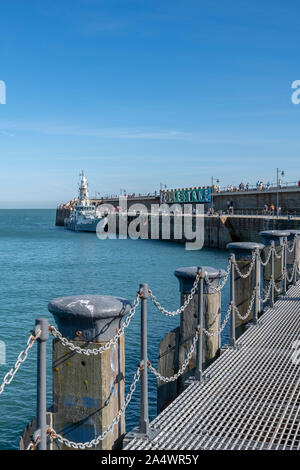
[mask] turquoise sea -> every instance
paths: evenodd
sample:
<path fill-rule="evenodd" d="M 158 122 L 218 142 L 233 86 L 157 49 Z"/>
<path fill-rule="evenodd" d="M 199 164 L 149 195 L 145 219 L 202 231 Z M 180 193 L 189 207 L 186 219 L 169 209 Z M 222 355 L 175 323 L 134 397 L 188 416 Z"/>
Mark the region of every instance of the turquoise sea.
<path fill-rule="evenodd" d="M 0 210 L 0 253 L 1 271 L 0 294 L 0 340 L 6 343 L 6 364 L 0 364 L 0 384 L 6 373 L 15 362 L 19 353 L 24 347 L 37 317 L 47 317 L 52 325 L 54 319 L 47 309 L 48 301 L 56 297 L 77 294 L 90 294 L 117 295 L 133 300 L 141 282 L 148 282 L 151 289 L 165 307 L 172 310 L 178 308 L 180 296 L 178 282 L 173 273 L 177 267 L 197 265 L 206 265 L 218 268 L 226 268 L 228 260 L 228 252 L 220 250 L 204 249 L 200 251 L 186 251 L 183 245 L 164 241 L 150 240 L 109 240 L 101 241 L 92 233 L 73 233 L 55 225 L 55 210 Z M 0 396 L 0 449 L 18 449 L 19 437 L 26 425 L 36 413 L 36 348 L 34 347 L 13 381 Z M 149 358 L 155 366 L 157 358 L 158 344 L 166 333 L 178 325 L 180 318 L 170 318 L 163 315 L 149 302 Z M 138 363 L 139 351 L 139 310 L 126 331 L 126 385 L 128 390 Z M 127 432 L 138 423 L 139 403 L 139 390 L 137 390 L 127 410 L 126 419 Z M 149 387 L 150 419 L 156 416 L 156 382 L 154 377 L 149 375 Z M 51 340 L 48 344 L 48 404 L 52 404 L 51 389 Z M 223 292 L 223 316 L 229 301 L 228 285 Z M 225 329 L 223 342 L 227 342 L 229 332 Z"/>

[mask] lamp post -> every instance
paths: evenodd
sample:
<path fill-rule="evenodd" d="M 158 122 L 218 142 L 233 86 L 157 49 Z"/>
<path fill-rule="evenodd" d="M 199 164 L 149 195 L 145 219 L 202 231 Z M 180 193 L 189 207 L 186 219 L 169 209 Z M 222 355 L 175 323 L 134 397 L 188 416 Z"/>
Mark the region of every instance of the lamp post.
<path fill-rule="evenodd" d="M 211 210 L 213 215 L 214 210 L 213 203 L 213 198 L 214 182 L 214 178 L 212 175 L 211 180 Z M 219 179 L 218 178 L 215 180 L 217 184 L 219 183 Z"/>
<path fill-rule="evenodd" d="M 277 168 L 277 218 L 279 215 L 279 209 L 278 211 L 279 205 L 279 174 L 283 177 L 285 174 L 283 170 L 279 170 L 279 168 Z"/>

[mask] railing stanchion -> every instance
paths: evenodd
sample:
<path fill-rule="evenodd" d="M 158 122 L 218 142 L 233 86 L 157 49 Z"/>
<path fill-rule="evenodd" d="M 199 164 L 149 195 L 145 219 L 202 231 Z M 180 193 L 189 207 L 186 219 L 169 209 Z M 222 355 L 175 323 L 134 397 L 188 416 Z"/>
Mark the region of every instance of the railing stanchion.
<path fill-rule="evenodd" d="M 144 283 L 140 284 L 141 306 L 141 365 L 143 368 L 141 371 L 141 384 L 140 407 L 140 415 L 139 432 L 142 434 L 149 435 L 149 423 L 148 400 L 148 368 L 147 363 L 148 359 L 147 346 L 147 301 L 149 293 L 148 292 L 148 284 Z"/>
<path fill-rule="evenodd" d="M 284 241 L 283 246 L 283 285 L 282 290 L 283 288 L 283 295 L 286 295 L 287 291 L 287 251 L 288 242 L 287 241 L 287 237 Z"/>
<path fill-rule="evenodd" d="M 236 336 L 235 327 L 235 267 L 234 263 L 235 259 L 235 255 L 233 253 L 231 256 L 231 262 L 230 283 L 230 290 L 231 310 L 230 339 L 230 345 L 231 347 L 235 347 Z"/>
<path fill-rule="evenodd" d="M 271 247 L 270 249 L 272 250 L 271 257 L 271 261 L 270 259 L 271 265 L 271 281 L 269 282 L 272 282 L 271 291 L 270 307 L 273 308 L 274 308 L 275 290 L 275 247 L 275 243 L 273 240 L 271 243 Z"/>
<path fill-rule="evenodd" d="M 299 255 L 298 250 L 299 250 L 298 243 L 299 237 L 297 233 L 295 236 L 295 240 L 294 257 L 294 270 L 293 285 L 296 285 L 297 281 L 297 277 L 298 259 Z"/>
<path fill-rule="evenodd" d="M 258 316 L 258 315 L 260 311 L 260 272 L 261 268 L 259 250 L 256 250 L 255 259 L 255 298 L 254 309 L 253 320 L 253 324 L 257 324 Z"/>
<path fill-rule="evenodd" d="M 198 298 L 197 321 L 197 327 L 199 330 L 199 337 L 196 348 L 196 362 L 195 379 L 202 383 L 203 377 L 203 303 L 204 281 L 201 268 L 198 268 L 197 274 L 201 276 L 198 282 Z"/>
<path fill-rule="evenodd" d="M 35 328 L 35 334 L 40 328 L 41 334 L 37 340 L 38 344 L 37 361 L 37 430 L 39 433 L 40 438 L 38 446 L 38 450 L 47 450 L 47 439 L 46 430 L 47 426 L 46 419 L 46 349 L 47 341 L 49 337 L 49 323 L 47 319 L 43 318 L 36 319 Z"/>

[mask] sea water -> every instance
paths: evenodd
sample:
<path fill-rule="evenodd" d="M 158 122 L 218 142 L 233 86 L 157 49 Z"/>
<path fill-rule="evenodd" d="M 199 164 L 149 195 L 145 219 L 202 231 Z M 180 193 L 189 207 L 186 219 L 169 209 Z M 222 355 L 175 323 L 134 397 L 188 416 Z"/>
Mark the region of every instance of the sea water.
<path fill-rule="evenodd" d="M 178 267 L 202 265 L 225 269 L 228 263 L 228 253 L 222 250 L 204 249 L 197 251 L 187 251 L 183 244 L 153 240 L 99 240 L 94 233 L 77 233 L 55 226 L 55 210 L 0 210 L 0 259 L 1 265 L 0 288 L 0 340 L 6 345 L 6 357 L 5 364 L 0 363 L 0 384 L 6 372 L 14 365 L 18 355 L 25 345 L 36 318 L 47 317 L 51 324 L 55 324 L 52 316 L 47 309 L 48 302 L 55 297 L 79 294 L 98 294 L 120 296 L 134 301 L 140 283 L 147 282 L 161 304 L 169 310 L 177 310 L 180 301 L 179 284 L 173 271 Z M 0 449 L 18 449 L 19 438 L 24 428 L 36 414 L 36 345 L 30 350 L 28 358 L 21 366 L 14 379 L 0 397 Z M 179 317 L 171 318 L 163 314 L 148 300 L 148 334 L 149 358 L 156 367 L 159 344 L 167 332 L 179 325 Z M 126 393 L 129 389 L 139 360 L 140 334 L 140 310 L 139 309 L 126 330 Z M 126 431 L 130 430 L 139 422 L 139 389 L 138 387 L 126 412 Z M 156 416 L 156 378 L 149 372 L 149 407 L 150 421 Z M 52 404 L 51 347 L 52 340 L 47 343 L 47 396 L 48 406 Z M 229 300 L 228 282 L 222 293 L 222 319 L 226 312 Z M 228 342 L 228 324 L 221 339 L 223 343 Z"/>

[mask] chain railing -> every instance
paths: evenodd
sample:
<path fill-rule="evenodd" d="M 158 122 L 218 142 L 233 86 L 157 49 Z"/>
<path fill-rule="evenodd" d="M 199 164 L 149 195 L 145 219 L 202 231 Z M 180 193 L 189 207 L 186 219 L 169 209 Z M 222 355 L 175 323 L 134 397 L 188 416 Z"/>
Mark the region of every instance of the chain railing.
<path fill-rule="evenodd" d="M 286 243 L 287 249 L 287 250 L 290 254 L 293 253 L 296 247 L 296 242 L 297 244 L 298 238 L 296 234 L 294 237 L 293 243 L 291 247 L 289 247 L 288 243 Z"/>
<path fill-rule="evenodd" d="M 265 304 L 269 299 L 271 294 L 273 283 L 271 279 L 270 282 L 268 284 L 267 292 L 265 289 L 266 294 L 264 298 L 262 298 L 262 303 Z"/>
<path fill-rule="evenodd" d="M 246 313 L 244 314 L 246 315 L 241 315 L 237 307 L 238 306 L 234 306 L 234 310 L 239 319 L 243 321 L 247 319 L 250 315 L 253 309 L 255 299 L 256 295 L 256 289 L 254 289 L 253 292 L 248 308 Z"/>
<path fill-rule="evenodd" d="M 283 244 L 280 252 L 280 254 L 278 254 L 274 246 L 273 245 L 273 250 L 275 258 L 278 259 L 282 259 L 282 258 L 284 254 L 284 246 Z"/>
<path fill-rule="evenodd" d="M 153 293 L 151 289 L 148 289 L 149 296 L 153 303 L 158 309 L 160 312 L 168 316 L 173 317 L 178 315 L 184 312 L 187 307 L 190 303 L 194 296 L 197 290 L 198 282 L 202 274 L 198 273 L 193 284 L 192 288 L 185 301 L 181 307 L 174 311 L 169 311 L 163 307 L 162 306 Z"/>
<path fill-rule="evenodd" d="M 226 284 L 229 276 L 230 275 L 232 259 L 230 258 L 226 269 L 226 273 L 222 281 L 218 286 L 215 286 L 209 279 L 207 275 L 206 271 L 204 271 L 204 278 L 207 285 L 210 288 L 215 292 L 219 292 L 222 291 Z"/>
<path fill-rule="evenodd" d="M 230 303 L 225 317 L 221 326 L 219 329 L 213 332 L 209 332 L 211 331 L 207 330 L 204 328 L 203 329 L 204 334 L 208 337 L 215 337 L 221 334 L 225 328 L 226 324 L 227 324 L 232 312 L 232 304 Z"/>
<path fill-rule="evenodd" d="M 233 261 L 235 269 L 239 275 L 242 279 L 245 279 L 249 277 L 255 265 L 255 264 L 257 253 L 258 252 L 254 251 L 253 252 L 249 268 L 247 272 L 246 273 L 242 273 L 238 266 L 237 262 L 236 261 L 234 257 L 234 261 Z"/>
<path fill-rule="evenodd" d="M 122 325 L 118 330 L 114 337 L 109 340 L 106 344 L 98 348 L 91 348 L 93 349 L 86 348 L 82 348 L 76 345 L 63 336 L 54 326 L 50 326 L 50 331 L 54 337 L 60 340 L 64 346 L 68 347 L 70 350 L 75 352 L 79 354 L 83 354 L 88 356 L 101 354 L 109 349 L 118 342 L 120 338 L 124 333 L 125 329 L 129 326 L 131 320 L 135 314 L 138 306 L 140 302 L 140 294 L 138 293 L 134 304 L 128 313 L 125 320 Z"/>
<path fill-rule="evenodd" d="M 24 363 L 28 356 L 28 352 L 33 346 L 35 342 L 39 337 L 41 335 L 41 331 L 40 330 L 34 335 L 31 333 L 27 341 L 27 344 L 25 349 L 21 351 L 14 366 L 7 373 L 4 377 L 2 384 L 0 386 L 0 395 L 2 394 L 5 388 L 5 386 L 10 384 L 14 378 L 22 363 Z"/>
<path fill-rule="evenodd" d="M 288 283 L 292 283 L 294 279 L 295 275 L 296 268 L 297 264 L 297 262 L 296 260 L 293 264 L 292 273 L 291 272 L 291 277 L 289 277 L 288 272 L 286 269 L 285 275 L 288 282 Z"/>
<path fill-rule="evenodd" d="M 147 361 L 147 365 L 150 371 L 160 380 L 166 383 L 172 382 L 177 380 L 185 371 L 188 365 L 189 364 L 195 350 L 197 341 L 198 341 L 200 331 L 198 329 L 193 337 L 192 344 L 189 350 L 186 358 L 183 362 L 177 373 L 170 377 L 165 377 L 160 374 L 153 366 L 149 360 Z"/>

